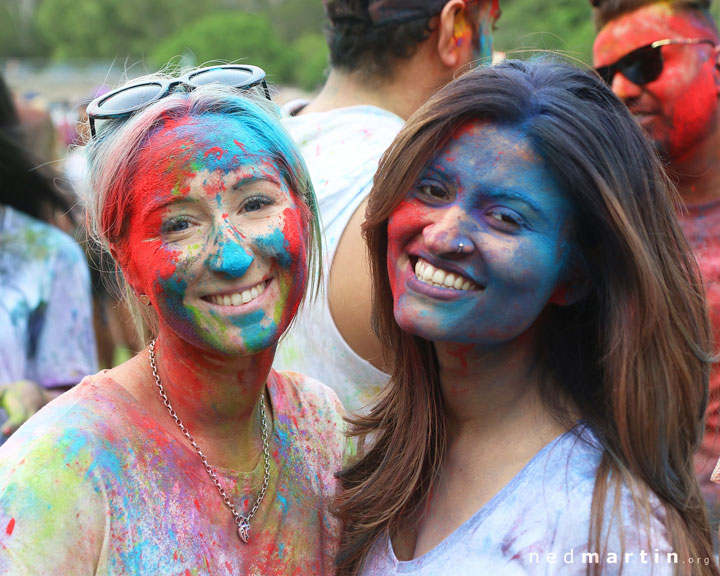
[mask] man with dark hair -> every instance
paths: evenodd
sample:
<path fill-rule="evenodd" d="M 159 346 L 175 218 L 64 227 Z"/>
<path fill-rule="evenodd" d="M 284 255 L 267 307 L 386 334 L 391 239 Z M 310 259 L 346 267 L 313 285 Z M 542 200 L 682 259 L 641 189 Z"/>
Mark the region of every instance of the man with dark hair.
<path fill-rule="evenodd" d="M 591 0 L 598 34 L 594 44 L 594 63 L 598 71 L 624 101 L 655 143 L 670 175 L 676 182 L 685 207 L 679 214 L 680 221 L 696 255 L 705 284 L 716 341 L 720 339 L 720 107 L 718 101 L 720 90 L 720 51 L 717 26 L 709 11 L 711 0 Z M 706 429 L 701 447 L 696 457 L 696 470 L 708 507 L 711 523 L 716 526 L 720 521 L 720 489 L 710 483 L 710 475 L 720 453 L 720 371 L 715 367 L 711 372 L 709 405 L 706 414 Z"/>
<path fill-rule="evenodd" d="M 364 407 L 386 381 L 381 348 L 371 328 L 370 278 L 360 226 L 364 220 L 365 202 L 380 158 L 406 120 L 435 90 L 452 79 L 459 69 L 477 60 L 491 59 L 491 27 L 499 15 L 498 0 L 325 0 L 328 19 L 327 34 L 331 65 L 327 81 L 318 96 L 310 102 L 292 102 L 285 107 L 285 125 L 301 147 L 317 192 L 325 239 L 325 289 L 316 302 L 307 302 L 295 325 L 279 347 L 275 366 L 309 374 L 334 388 L 349 411 Z"/>

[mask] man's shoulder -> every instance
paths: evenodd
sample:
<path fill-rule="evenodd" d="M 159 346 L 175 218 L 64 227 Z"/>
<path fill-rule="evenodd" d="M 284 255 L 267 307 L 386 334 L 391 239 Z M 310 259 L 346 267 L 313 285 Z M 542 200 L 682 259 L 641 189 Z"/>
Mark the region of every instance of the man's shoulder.
<path fill-rule="evenodd" d="M 387 148 L 402 127 L 403 120 L 391 112 L 376 106 L 365 105 L 338 108 L 322 112 L 316 112 L 298 115 L 283 114 L 283 124 L 301 147 L 321 145 L 343 147 L 337 149 L 337 153 L 350 154 L 348 147 L 355 147 L 361 150 L 369 150 L 381 148 L 380 152 Z M 300 104 L 295 104 L 295 108 L 290 107 L 294 104 L 290 102 L 284 110 L 297 110 Z"/>

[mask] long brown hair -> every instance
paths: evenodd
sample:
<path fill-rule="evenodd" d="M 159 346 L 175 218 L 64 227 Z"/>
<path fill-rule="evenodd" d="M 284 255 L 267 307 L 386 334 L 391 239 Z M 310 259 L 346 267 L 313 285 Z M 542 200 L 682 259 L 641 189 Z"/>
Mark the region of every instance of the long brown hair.
<path fill-rule="evenodd" d="M 588 544 L 600 552 L 605 498 L 625 485 L 631 488 L 638 510 L 647 510 L 648 494 L 654 492 L 665 507 L 667 529 L 679 558 L 713 558 L 707 517 L 692 466 L 707 399 L 711 335 L 698 269 L 675 217 L 676 195 L 645 136 L 622 103 L 596 76 L 562 63 L 544 61 L 525 62 L 509 61 L 495 67 L 473 70 L 442 89 L 412 116 L 382 160 L 369 201 L 365 228 L 374 281 L 374 321 L 391 369 L 391 382 L 368 416 L 355 418 L 351 432 L 367 444 L 359 459 L 340 474 L 344 490 L 337 509 L 346 526 L 338 563 L 341 575 L 358 573 L 372 544 L 386 530 L 393 532 L 408 522 L 426 501 L 442 464 L 446 447 L 446 419 L 440 387 L 438 364 L 433 343 L 401 330 L 395 321 L 387 268 L 388 218 L 415 183 L 424 168 L 461 125 L 476 120 L 523 128 L 530 144 L 572 202 L 575 210 L 574 252 L 577 265 L 582 268 L 592 289 L 588 298 L 570 307 L 547 307 L 537 357 L 551 376 L 541 391 L 544 403 L 562 418 L 572 406 L 590 426 L 604 448 L 596 479 Z M 694 567 L 694 574 L 718 574 L 715 566 Z M 599 575 L 602 566 L 596 564 L 587 570 Z"/>

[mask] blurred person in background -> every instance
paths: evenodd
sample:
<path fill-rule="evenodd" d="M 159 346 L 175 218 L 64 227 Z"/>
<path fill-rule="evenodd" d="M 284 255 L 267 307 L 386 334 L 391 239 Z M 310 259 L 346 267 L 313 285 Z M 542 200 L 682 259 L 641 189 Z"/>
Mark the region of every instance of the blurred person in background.
<path fill-rule="evenodd" d="M 115 263 L 92 237 L 88 237 L 85 245 L 86 255 L 90 265 L 93 296 L 94 319 L 99 365 L 104 368 L 109 368 L 118 363 L 123 354 L 134 354 L 141 350 L 143 345 L 135 326 L 130 309 L 122 295 L 117 281 L 118 273 Z M 71 144 L 63 161 L 64 174 L 76 199 L 86 197 L 83 187 L 87 180 L 87 160 L 85 143 L 90 139 L 87 114 L 87 106 L 92 99 L 102 96 L 110 90 L 105 86 L 100 86 L 93 91 L 93 97 L 79 101 L 73 108 L 78 116 L 73 125 L 74 136 L 70 138 Z"/>
<path fill-rule="evenodd" d="M 711 0 L 591 0 L 598 32 L 593 49 L 594 64 L 600 74 L 627 106 L 651 138 L 664 161 L 667 172 L 676 183 L 684 206 L 678 213 L 681 225 L 698 261 L 704 282 L 716 343 L 720 337 L 720 108 L 718 101 L 720 90 L 720 54 L 717 25 L 710 13 Z M 720 455 L 720 371 L 716 366 L 711 376 L 704 437 L 695 459 L 696 472 L 709 510 L 711 525 L 720 526 L 720 489 L 710 482 L 711 472 Z"/>
<path fill-rule="evenodd" d="M 436 90 L 451 80 L 459 69 L 479 60 L 489 62 L 492 54 L 492 27 L 500 14 L 498 0 L 326 0 L 327 39 L 330 50 L 330 73 L 322 90 L 314 100 L 289 102 L 284 109 L 284 124 L 301 148 L 317 193 L 326 246 L 325 289 L 315 304 L 307 307 L 279 347 L 275 366 L 319 378 L 337 392 L 347 410 L 361 410 L 386 382 L 381 349 L 371 325 L 370 281 L 365 245 L 360 229 L 378 161 L 410 115 Z"/>
<path fill-rule="evenodd" d="M 41 99 L 37 97 L 28 99 L 20 97 L 15 97 L 15 104 L 24 143 L 29 151 L 34 155 L 38 165 L 54 162 L 58 159 L 58 134 L 56 130 L 50 113 Z"/>
<path fill-rule="evenodd" d="M 8 88 L 0 76 L 0 245 L 0 406 L 5 412 L 0 429 L 4 439 L 51 399 L 78 382 L 84 376 L 97 370 L 88 269 L 82 250 L 73 239 L 47 222 L 55 221 L 69 210 L 68 202 L 42 170 L 36 169 L 38 159 L 23 146 L 22 128 Z"/>

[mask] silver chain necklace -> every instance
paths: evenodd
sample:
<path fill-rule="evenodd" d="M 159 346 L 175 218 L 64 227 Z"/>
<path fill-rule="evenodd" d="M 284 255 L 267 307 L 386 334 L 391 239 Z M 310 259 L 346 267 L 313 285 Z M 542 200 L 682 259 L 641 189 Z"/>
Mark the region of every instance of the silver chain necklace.
<path fill-rule="evenodd" d="M 224 503 L 233 515 L 240 539 L 245 543 L 249 542 L 250 523 L 265 495 L 269 483 L 270 473 L 268 433 L 264 399 L 264 391 L 261 395 L 259 403 L 260 407 L 262 434 L 264 469 L 263 484 L 256 500 L 250 511 L 245 515 L 238 512 L 235 505 L 229 497 L 219 481 L 215 469 L 208 463 L 207 458 L 173 409 L 159 377 L 155 356 L 155 347 L 157 339 L 153 339 L 150 345 L 149 352 L 150 363 L 155 381 L 164 405 L 182 433 L 187 439 L 200 457 L 206 471 L 223 500 Z"/>

